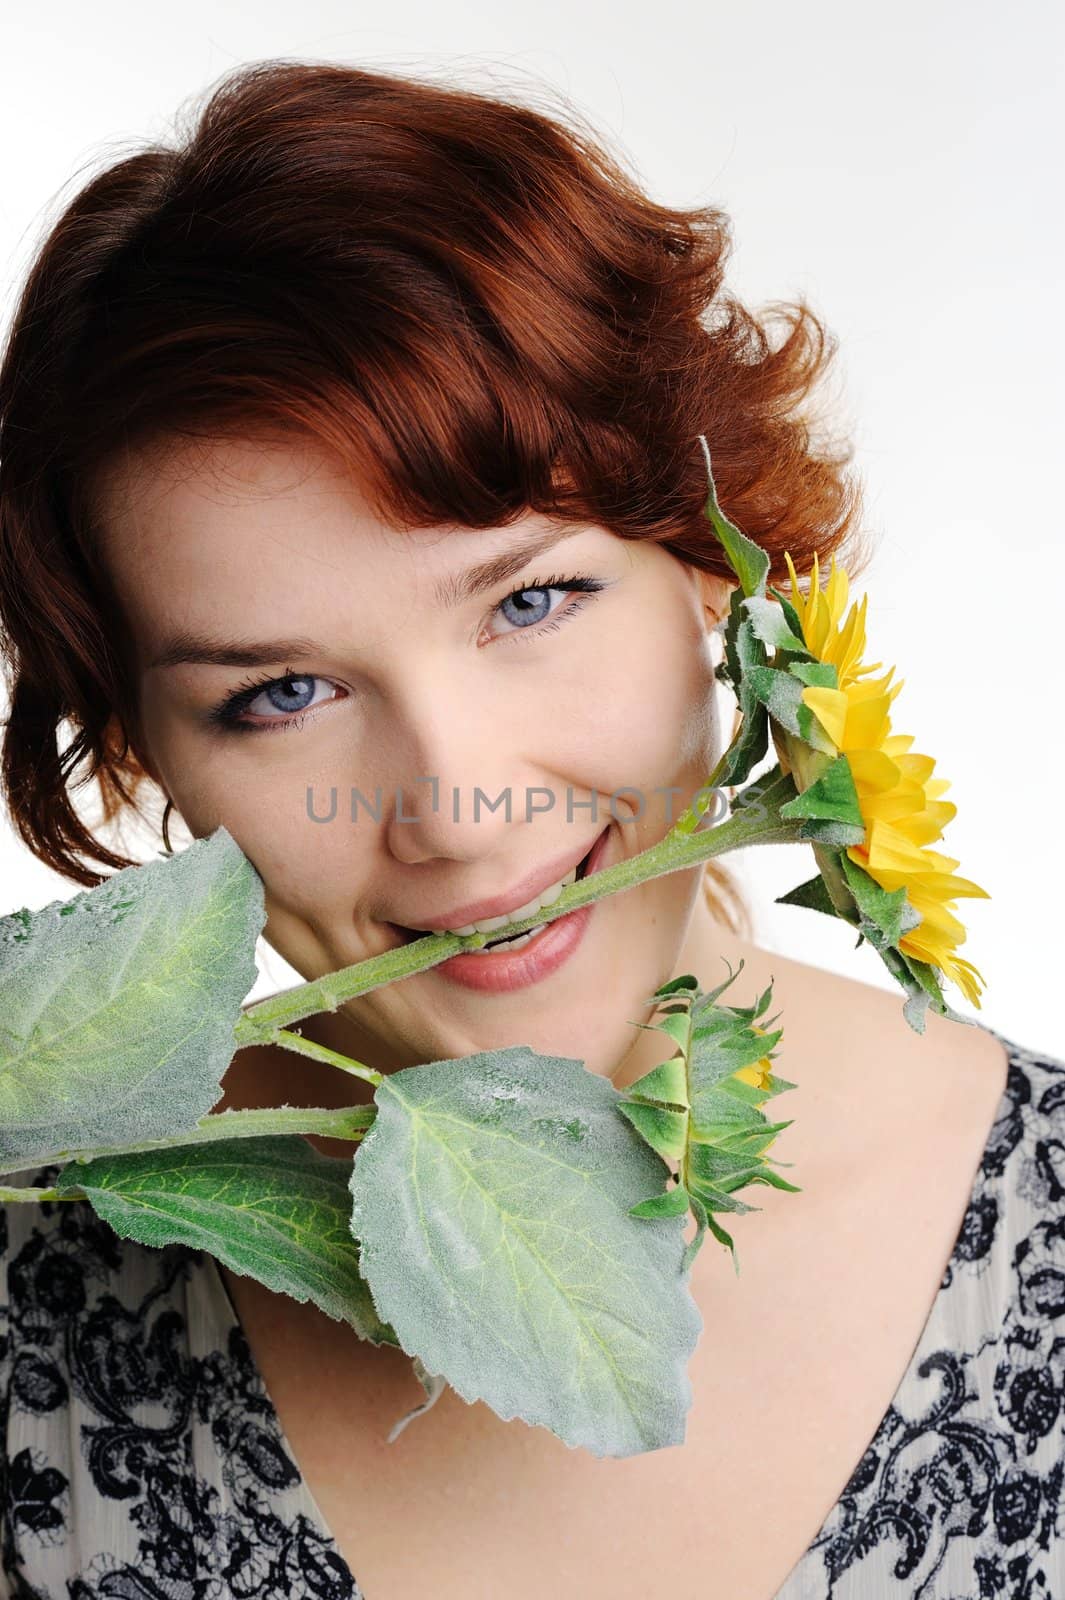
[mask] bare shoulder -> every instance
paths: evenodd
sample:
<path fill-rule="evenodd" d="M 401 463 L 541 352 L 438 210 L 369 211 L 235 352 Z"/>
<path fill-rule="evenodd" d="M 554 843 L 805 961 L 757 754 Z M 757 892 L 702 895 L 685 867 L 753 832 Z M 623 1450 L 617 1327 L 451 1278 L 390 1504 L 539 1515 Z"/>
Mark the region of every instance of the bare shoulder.
<path fill-rule="evenodd" d="M 960 1139 L 976 1138 L 991 1125 L 1007 1083 L 1008 1059 L 1002 1041 L 985 1027 L 956 1022 L 927 1009 L 922 1033 L 912 1028 L 903 1014 L 904 994 L 900 987 L 889 988 L 800 962 L 747 943 L 739 949 L 745 968 L 733 988 L 743 994 L 740 1003 L 747 1003 L 772 979 L 773 989 L 770 1011 L 782 1033 L 773 1069 L 797 1087 L 773 1106 L 775 1116 L 795 1116 L 796 1127 L 787 1131 L 789 1141 L 801 1118 L 840 1138 L 845 1129 L 849 1148 L 883 1149 L 885 1133 L 893 1130 L 903 1138 L 921 1125 L 955 1129 Z"/>

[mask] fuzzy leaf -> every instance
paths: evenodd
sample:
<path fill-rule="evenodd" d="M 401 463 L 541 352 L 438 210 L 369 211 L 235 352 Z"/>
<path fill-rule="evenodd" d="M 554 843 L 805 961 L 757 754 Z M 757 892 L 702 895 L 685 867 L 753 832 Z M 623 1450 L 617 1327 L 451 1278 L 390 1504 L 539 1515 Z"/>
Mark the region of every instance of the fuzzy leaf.
<path fill-rule="evenodd" d="M 844 754 L 839 754 L 820 774 L 817 778 L 794 799 L 781 805 L 779 814 L 785 818 L 823 819 L 842 823 L 859 830 L 861 841 L 865 839 L 865 826 L 850 765 Z"/>
<path fill-rule="evenodd" d="M 802 625 L 799 614 L 792 602 L 785 594 L 774 586 L 770 586 L 769 592 L 779 603 L 789 630 L 797 639 L 804 640 Z M 807 649 L 804 642 L 803 649 Z"/>
<path fill-rule="evenodd" d="M 806 653 L 806 646 L 800 631 L 797 636 L 789 626 L 787 617 L 779 603 L 763 596 L 753 595 L 745 599 L 744 604 L 756 635 L 768 649 Z"/>
<path fill-rule="evenodd" d="M 123 869 L 95 888 L 36 911 L 22 910 L 0 920 L 0 1170 L 38 1163 L 80 1146 L 114 1146 L 190 1132 L 220 1097 L 222 1077 L 235 1051 L 234 1026 L 256 977 L 255 944 L 265 919 L 261 877 L 223 827 L 174 856 Z"/>
<path fill-rule="evenodd" d="M 637 1220 L 626 1213 L 654 1184 L 662 1164 L 618 1113 L 619 1093 L 575 1059 L 546 1057 L 524 1046 L 395 1071 L 376 1090 L 377 1118 L 358 1149 L 351 1176 L 352 1226 L 375 1302 L 406 1349 L 469 1401 L 483 1400 L 504 1419 L 519 1417 L 599 1456 L 625 1456 L 681 1443 L 692 1391 L 685 1370 L 703 1323 L 680 1270 L 685 1245 L 680 1218 Z"/>
<path fill-rule="evenodd" d="M 737 708 L 741 718 L 740 727 L 726 754 L 726 763 L 719 775 L 719 784 L 727 786 L 739 786 L 764 756 L 768 748 L 768 715 L 750 683 L 750 671 L 766 665 L 767 653 L 743 607 L 743 598 L 737 589 L 731 593 L 729 618 L 724 632 L 725 657 L 720 666 L 737 699 Z"/>
<path fill-rule="evenodd" d="M 747 678 L 751 691 L 764 706 L 772 719 L 793 734 L 797 735 L 801 733 L 798 716 L 802 703 L 803 685 L 788 671 L 767 665 L 750 667 Z"/>
<path fill-rule="evenodd" d="M 349 1232 L 351 1159 L 326 1157 L 299 1135 L 270 1135 L 219 1140 L 67 1163 L 55 1182 L 58 1192 L 84 1190 L 95 1211 L 121 1236 L 155 1248 L 176 1242 L 207 1252 L 233 1270 L 301 1302 L 311 1300 L 333 1319 L 348 1322 L 361 1337 L 375 1343 L 398 1343 L 393 1332 L 382 1322 L 359 1268 L 359 1251 Z"/>
<path fill-rule="evenodd" d="M 766 551 L 742 532 L 722 511 L 718 499 L 709 454 L 704 442 L 708 484 L 708 496 L 703 510 L 746 596 L 764 594 L 765 581 L 771 562 Z"/>

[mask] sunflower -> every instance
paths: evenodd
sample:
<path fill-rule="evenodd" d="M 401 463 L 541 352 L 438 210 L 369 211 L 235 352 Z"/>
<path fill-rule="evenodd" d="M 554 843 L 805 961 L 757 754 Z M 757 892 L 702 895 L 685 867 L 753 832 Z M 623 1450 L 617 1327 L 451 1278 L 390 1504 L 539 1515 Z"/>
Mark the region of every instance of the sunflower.
<path fill-rule="evenodd" d="M 764 1089 L 768 1087 L 767 1079 L 771 1071 L 771 1064 L 768 1057 L 762 1057 L 757 1063 L 737 1069 L 733 1076 L 738 1079 L 758 1089 Z"/>
<path fill-rule="evenodd" d="M 770 1058 L 767 1054 L 754 1063 L 741 1067 L 734 1072 L 733 1077 L 761 1091 L 770 1092 L 772 1087 L 771 1075 L 772 1065 Z M 774 1135 L 762 1148 L 762 1155 L 774 1143 L 778 1135 Z M 766 1030 L 752 1023 L 752 1031 L 758 1034 L 764 1034 Z"/>
<path fill-rule="evenodd" d="M 967 932 L 954 913 L 953 901 L 963 896 L 990 898 L 986 890 L 954 873 L 959 861 L 931 848 L 957 809 L 942 798 L 950 782 L 933 777 L 934 759 L 912 751 L 913 737 L 891 733 L 890 707 L 905 680 L 890 684 L 894 667 L 880 678 L 868 678 L 882 663 L 864 664 L 866 595 L 846 613 L 850 580 L 833 555 L 829 579 L 822 591 L 816 553 L 808 597 L 801 594 L 790 554 L 785 555 L 791 582 L 790 601 L 801 623 L 803 640 L 811 656 L 835 667 L 838 687 L 805 685 L 801 697 L 838 753 L 845 755 L 851 771 L 866 832 L 864 844 L 847 847 L 845 854 L 887 892 L 902 888 L 920 921 L 900 936 L 897 947 L 904 955 L 939 968 L 978 1009 L 984 979 L 975 967 L 956 953 Z M 773 722 L 773 737 L 784 772 L 793 771 L 800 789 L 807 787 L 827 758 L 803 745 Z"/>
<path fill-rule="evenodd" d="M 753 1063 L 738 1068 L 732 1076 L 755 1088 L 769 1093 L 771 1089 L 771 1079 L 772 1065 L 770 1056 L 766 1054 Z M 750 1025 L 752 1032 L 759 1035 L 765 1035 L 767 1030 L 752 1021 Z"/>

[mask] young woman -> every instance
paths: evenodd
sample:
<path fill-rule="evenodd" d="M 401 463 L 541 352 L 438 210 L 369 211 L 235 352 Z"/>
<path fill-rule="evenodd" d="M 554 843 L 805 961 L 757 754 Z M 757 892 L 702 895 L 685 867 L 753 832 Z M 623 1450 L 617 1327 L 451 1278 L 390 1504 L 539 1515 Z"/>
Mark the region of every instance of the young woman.
<path fill-rule="evenodd" d="M 806 408 L 833 344 L 806 305 L 782 306 L 783 339 L 722 289 L 730 226 L 721 211 L 656 205 L 579 125 L 472 93 L 341 66 L 273 62 L 241 69 L 217 88 L 179 148 L 148 147 L 98 174 L 67 207 L 31 267 L 0 372 L 0 605 L 11 702 L 1 769 L 11 821 L 34 854 L 83 887 L 134 860 L 116 849 L 124 816 L 160 793 L 194 838 L 225 825 L 264 879 L 269 943 L 309 980 L 433 928 L 464 926 L 519 908 L 587 862 L 595 870 L 639 853 L 670 829 L 729 743 L 713 676 L 733 577 L 705 519 L 704 433 L 724 509 L 772 555 L 771 583 L 838 552 L 852 575 L 863 562 L 849 452 L 816 445 Z M 448 1391 L 390 1446 L 388 1429 L 423 1396 L 408 1358 L 183 1246 L 154 1251 L 120 1240 L 81 1203 L 5 1207 L 1 1593 L 421 1597 L 641 1596 L 692 1588 L 715 1599 L 1043 1594 L 1065 1587 L 1065 1550 L 1059 1532 L 1063 1192 L 1048 1151 L 1062 1148 L 1063 1064 L 932 1013 L 916 1035 L 896 993 L 761 950 L 729 873 L 714 864 L 657 878 L 501 951 L 457 958 L 305 1022 L 303 1033 L 385 1071 L 517 1043 L 576 1058 L 623 1089 L 661 1058 L 647 997 L 672 975 L 691 971 L 707 989 L 744 961 L 728 999 L 747 1005 L 772 981 L 792 1123 L 779 1144 L 801 1194 L 759 1189 L 757 1213 L 732 1220 L 744 1270 L 708 1241 L 691 1272 L 705 1330 L 690 1368 L 694 1397 L 683 1447 L 604 1461 Z M 282 1049 L 237 1051 L 217 1107 L 350 1104 L 366 1086 Z M 103 798 L 92 825 L 71 803 L 81 762 Z M 382 792 L 380 819 L 346 800 Z"/>

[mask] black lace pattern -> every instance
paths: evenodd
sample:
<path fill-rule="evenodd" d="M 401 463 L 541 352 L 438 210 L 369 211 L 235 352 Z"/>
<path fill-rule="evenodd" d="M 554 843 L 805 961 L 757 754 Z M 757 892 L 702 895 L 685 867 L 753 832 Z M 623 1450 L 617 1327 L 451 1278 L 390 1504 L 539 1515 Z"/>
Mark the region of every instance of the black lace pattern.
<path fill-rule="evenodd" d="M 1065 1191 L 1065 1061 L 1036 1054 L 997 1034 L 1008 1055 L 1007 1083 L 984 1150 L 963 1222 L 929 1317 L 890 1407 L 820 1531 L 774 1600 L 1019 1600 L 1065 1600 Z"/>
<path fill-rule="evenodd" d="M 119 1238 L 85 1203 L 0 1204 L 0 1595 L 43 1600 L 364 1600 L 296 1464 L 213 1257 L 179 1244 L 153 1250 Z M 1065 1600 L 1065 1062 L 1037 1055 L 998 1035 L 1008 1054 L 1008 1079 L 956 1243 L 924 1330 L 896 1395 L 833 1510 L 774 1600 Z M 57 1166 L 8 1175 L 10 1185 L 47 1186 Z"/>
<path fill-rule="evenodd" d="M 0 1594 L 50 1600 L 361 1600 L 361 1594 L 296 1466 L 242 1329 L 235 1321 L 213 1258 L 178 1244 L 155 1250 L 121 1239 L 83 1202 L 43 1202 L 0 1205 Z M 47 1166 L 8 1176 L 7 1184 L 47 1186 L 60 1168 Z"/>

